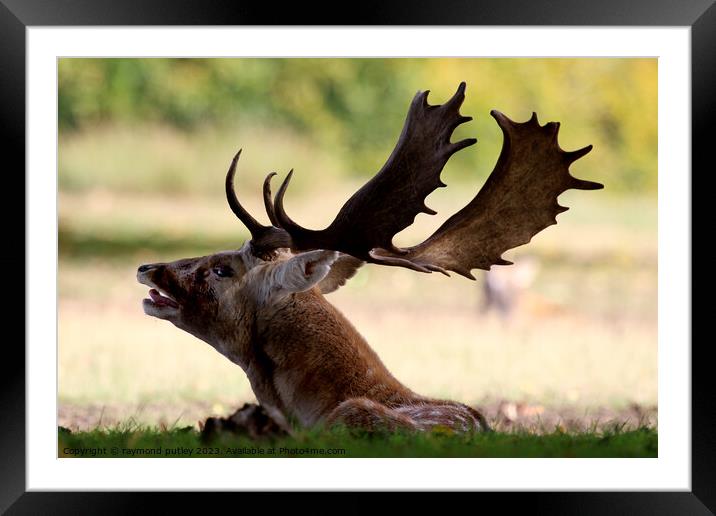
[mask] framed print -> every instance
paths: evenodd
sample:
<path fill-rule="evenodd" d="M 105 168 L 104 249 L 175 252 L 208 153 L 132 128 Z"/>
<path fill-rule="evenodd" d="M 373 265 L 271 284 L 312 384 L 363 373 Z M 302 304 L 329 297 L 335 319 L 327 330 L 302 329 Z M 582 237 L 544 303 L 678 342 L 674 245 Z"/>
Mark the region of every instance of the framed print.
<path fill-rule="evenodd" d="M 45 6 L 8 2 L 2 7 L 5 137 L 26 171 L 25 353 L 11 359 L 24 374 L 5 377 L 6 416 L 2 507 L 16 513 L 46 512 L 59 505 L 74 513 L 143 504 L 135 491 L 472 491 L 519 491 L 518 503 L 556 513 L 623 511 L 707 514 L 713 507 L 713 446 L 703 344 L 691 345 L 691 170 L 705 154 L 705 119 L 712 110 L 714 7 L 707 1 L 678 8 L 641 3 L 618 15 L 584 6 L 446 6 L 442 14 L 385 6 L 351 20 L 313 20 L 306 11 L 271 12 L 256 6 L 175 4 Z"/>

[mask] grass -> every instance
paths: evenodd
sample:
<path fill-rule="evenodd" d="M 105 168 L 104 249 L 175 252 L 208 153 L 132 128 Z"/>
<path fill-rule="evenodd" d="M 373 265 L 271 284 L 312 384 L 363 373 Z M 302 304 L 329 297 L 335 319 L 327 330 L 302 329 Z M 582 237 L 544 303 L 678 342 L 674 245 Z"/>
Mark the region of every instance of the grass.
<path fill-rule="evenodd" d="M 341 429 L 303 431 L 289 437 L 254 439 L 238 435 L 222 435 L 210 442 L 203 442 L 199 433 L 192 427 L 166 429 L 144 428 L 126 424 L 113 429 L 74 433 L 59 429 L 58 440 L 59 457 L 121 457 L 194 457 L 205 458 L 228 457 L 242 458 L 271 457 L 469 457 L 658 457 L 658 435 L 655 429 L 646 427 L 625 431 L 617 426 L 606 432 L 565 433 L 559 430 L 539 435 L 528 432 L 495 432 L 487 434 L 454 434 L 446 430 L 436 429 L 429 433 L 387 433 L 369 434 Z"/>

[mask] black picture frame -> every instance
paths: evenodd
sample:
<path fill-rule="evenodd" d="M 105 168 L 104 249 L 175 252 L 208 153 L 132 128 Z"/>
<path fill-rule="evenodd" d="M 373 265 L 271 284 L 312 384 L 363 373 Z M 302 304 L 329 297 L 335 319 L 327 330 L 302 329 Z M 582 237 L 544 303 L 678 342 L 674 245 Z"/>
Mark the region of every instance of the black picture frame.
<path fill-rule="evenodd" d="M 0 256 L 6 272 L 6 291 L 12 291 L 12 300 L 3 312 L 5 322 L 24 320 L 25 303 L 17 303 L 17 292 L 24 291 L 24 279 L 33 272 L 25 269 L 25 227 L 13 222 L 20 208 L 9 201 L 26 198 L 10 192 L 26 192 L 24 177 L 11 171 L 25 168 L 25 134 L 26 28 L 34 26 L 134 25 L 442 25 L 691 26 L 692 140 L 692 169 L 712 176 L 712 170 L 706 168 L 706 158 L 712 144 L 708 137 L 709 117 L 716 113 L 713 94 L 716 84 L 716 8 L 713 0 L 672 1 L 568 0 L 491 0 L 473 3 L 457 0 L 398 2 L 388 4 L 373 0 L 364 0 L 349 10 L 299 3 L 279 7 L 269 2 L 172 0 L 123 0 L 0 0 L 0 106 L 6 194 L 2 207 L 7 242 L 19 249 L 22 241 L 23 258 Z M 712 418 L 714 393 L 707 338 L 692 346 L 692 488 L 691 492 L 475 493 L 481 504 L 493 501 L 510 511 L 552 514 L 712 514 L 716 507 L 716 427 Z M 148 502 L 160 503 L 164 513 L 191 510 L 193 506 L 217 511 L 228 495 L 211 494 L 211 505 L 186 493 L 134 493 L 26 492 L 25 354 L 15 338 L 5 338 L 0 395 L 3 419 L 0 443 L 0 510 L 12 514 L 86 514 L 131 513 L 146 510 Z M 375 510 L 374 496 L 349 495 L 356 500 L 345 505 L 352 513 Z M 323 494 L 303 493 L 301 499 L 315 507 L 325 506 Z M 402 501 L 403 509 L 426 504 L 422 495 L 416 494 Z M 242 493 L 242 507 L 258 496 Z M 282 500 L 270 494 L 273 509 Z M 17 263 L 23 263 L 23 279 L 19 273 Z M 690 341 L 670 345 L 691 345 Z M 12 166 L 7 158 L 16 157 Z"/>

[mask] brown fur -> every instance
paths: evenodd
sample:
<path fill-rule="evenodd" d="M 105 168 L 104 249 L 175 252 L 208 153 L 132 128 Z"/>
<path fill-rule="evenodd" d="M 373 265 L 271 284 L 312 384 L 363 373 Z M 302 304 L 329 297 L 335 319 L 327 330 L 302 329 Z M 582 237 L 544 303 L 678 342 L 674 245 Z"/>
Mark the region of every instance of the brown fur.
<path fill-rule="evenodd" d="M 158 307 L 145 300 L 145 311 L 149 314 L 167 320 L 210 344 L 245 370 L 259 404 L 307 427 L 322 424 L 339 424 L 371 430 L 406 428 L 420 431 L 441 425 L 460 431 L 488 430 L 484 417 L 476 410 L 456 402 L 429 399 L 414 393 L 395 379 L 353 325 L 321 295 L 320 281 L 327 276 L 328 268 L 336 259 L 335 253 L 320 252 L 308 257 L 283 255 L 274 261 L 266 262 L 253 257 L 244 246 L 240 251 L 141 267 L 138 276 L 140 282 L 156 288 L 179 303 L 179 309 Z M 215 267 L 229 267 L 233 272 L 232 277 L 218 277 Z M 291 285 L 291 292 L 285 292 L 286 285 Z"/>

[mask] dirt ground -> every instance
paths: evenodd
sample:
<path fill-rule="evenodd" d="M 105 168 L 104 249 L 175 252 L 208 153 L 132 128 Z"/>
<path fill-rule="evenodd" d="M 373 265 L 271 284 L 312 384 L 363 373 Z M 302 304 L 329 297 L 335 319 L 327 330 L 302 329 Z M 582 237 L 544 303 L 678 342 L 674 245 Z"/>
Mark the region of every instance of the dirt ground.
<path fill-rule="evenodd" d="M 633 404 L 623 408 L 604 407 L 588 409 L 575 406 L 551 407 L 502 400 L 490 402 L 478 407 L 483 411 L 495 430 L 505 432 L 526 430 L 535 433 L 550 433 L 557 430 L 567 432 L 600 431 L 617 428 L 632 429 L 642 426 L 657 427 L 657 407 Z M 74 431 L 85 431 L 101 428 L 115 428 L 119 425 L 146 425 L 162 428 L 193 426 L 200 429 L 200 423 L 210 416 L 226 416 L 236 408 L 218 404 L 190 402 L 182 405 L 168 403 L 139 405 L 133 404 L 100 405 L 96 404 L 81 405 L 64 403 L 59 406 L 58 425 Z"/>

